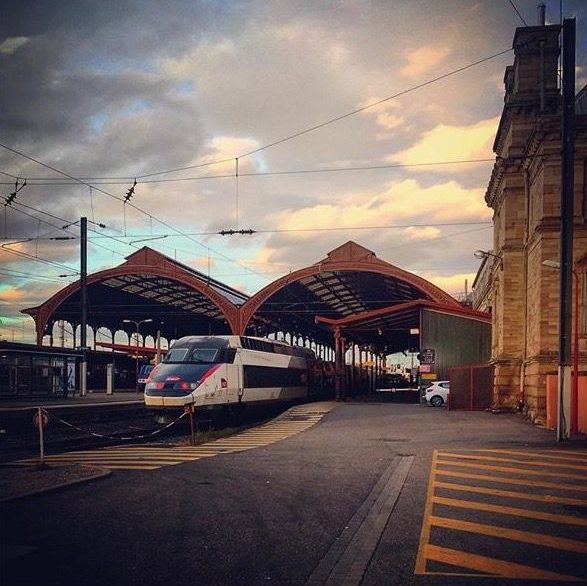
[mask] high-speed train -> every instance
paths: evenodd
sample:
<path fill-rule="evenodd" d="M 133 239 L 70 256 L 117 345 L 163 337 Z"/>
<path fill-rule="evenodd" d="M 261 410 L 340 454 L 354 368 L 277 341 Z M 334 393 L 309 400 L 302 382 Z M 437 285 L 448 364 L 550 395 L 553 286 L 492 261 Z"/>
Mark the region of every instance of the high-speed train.
<path fill-rule="evenodd" d="M 306 348 L 291 346 L 283 342 L 261 338 L 228 335 L 224 336 L 188 336 L 177 340 L 168 351 L 163 362 L 152 370 L 145 386 L 144 397 L 146 407 L 160 412 L 183 410 L 188 404 L 197 408 L 213 408 L 241 404 L 257 404 L 273 402 L 284 402 L 307 399 L 315 360 L 314 352 Z"/>

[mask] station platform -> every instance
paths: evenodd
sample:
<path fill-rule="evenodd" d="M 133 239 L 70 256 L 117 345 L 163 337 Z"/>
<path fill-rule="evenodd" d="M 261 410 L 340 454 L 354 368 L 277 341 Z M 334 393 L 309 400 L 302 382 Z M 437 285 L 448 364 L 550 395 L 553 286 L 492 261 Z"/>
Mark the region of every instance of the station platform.
<path fill-rule="evenodd" d="M 143 404 L 143 392 L 138 393 L 133 389 L 116 390 L 111 394 L 107 394 L 105 390 L 89 390 L 85 396 L 80 396 L 79 393 L 71 394 L 66 398 L 62 396 L 49 397 L 45 396 L 21 398 L 4 398 L 0 399 L 0 413 L 18 410 L 26 410 L 39 407 L 50 410 L 53 409 L 60 409 L 64 407 L 74 407 L 78 408 L 91 407 L 97 407 L 101 405 L 114 405 Z"/>

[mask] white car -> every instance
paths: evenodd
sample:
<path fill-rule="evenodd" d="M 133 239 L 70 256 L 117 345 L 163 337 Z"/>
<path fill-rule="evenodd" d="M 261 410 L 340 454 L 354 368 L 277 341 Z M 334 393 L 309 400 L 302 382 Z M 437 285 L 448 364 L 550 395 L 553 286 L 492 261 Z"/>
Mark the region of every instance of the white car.
<path fill-rule="evenodd" d="M 435 407 L 440 407 L 447 402 L 450 389 L 450 381 L 436 381 L 425 389 L 424 396 L 426 403 Z"/>

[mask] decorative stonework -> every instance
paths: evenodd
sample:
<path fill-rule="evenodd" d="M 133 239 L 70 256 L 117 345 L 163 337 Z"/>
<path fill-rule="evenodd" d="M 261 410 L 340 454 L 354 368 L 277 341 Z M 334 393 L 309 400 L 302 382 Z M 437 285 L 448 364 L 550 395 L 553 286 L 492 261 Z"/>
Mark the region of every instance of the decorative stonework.
<path fill-rule="evenodd" d="M 501 259 L 500 270 L 491 270 L 492 287 L 485 287 L 484 297 L 490 296 L 493 309 L 492 362 L 495 366 L 494 400 L 501 408 L 513 408 L 522 404 L 529 418 L 539 423 L 545 420 L 546 398 L 546 374 L 556 373 L 558 364 L 558 336 L 559 272 L 543 265 L 544 260 L 558 261 L 560 237 L 560 188 L 561 182 L 560 95 L 557 88 L 558 26 L 518 28 L 514 41 L 515 63 L 505 73 L 505 103 L 494 146 L 497 157 L 484 201 L 494 210 L 494 254 Z M 587 197 L 584 184 L 587 153 L 587 116 L 577 116 L 575 181 L 574 230 L 573 244 L 575 262 L 587 254 Z M 580 369 L 587 367 L 587 339 L 579 342 Z M 587 298 L 585 290 L 576 291 L 584 303 Z M 585 270 L 575 263 L 575 271 Z"/>

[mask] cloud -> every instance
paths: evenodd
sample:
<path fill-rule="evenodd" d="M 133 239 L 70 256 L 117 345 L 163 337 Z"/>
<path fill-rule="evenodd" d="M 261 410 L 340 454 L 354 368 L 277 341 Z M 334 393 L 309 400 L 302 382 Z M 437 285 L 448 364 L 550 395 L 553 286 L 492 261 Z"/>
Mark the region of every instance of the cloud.
<path fill-rule="evenodd" d="M 412 178 L 400 182 L 391 184 L 383 191 L 376 195 L 350 193 L 339 197 L 338 204 L 320 204 L 294 210 L 288 210 L 277 215 L 276 221 L 279 228 L 291 231 L 299 230 L 299 237 L 312 238 L 312 233 L 302 231 L 313 229 L 348 228 L 370 226 L 383 226 L 413 221 L 418 224 L 441 222 L 456 222 L 468 220 L 489 220 L 492 214 L 483 201 L 484 188 L 465 189 L 455 181 L 450 181 L 425 187 Z M 407 234 L 412 238 L 417 237 L 418 231 L 413 231 Z"/>
<path fill-rule="evenodd" d="M 411 79 L 420 79 L 424 75 L 431 71 L 449 55 L 451 51 L 448 47 L 444 47 L 436 45 L 427 45 L 419 48 L 410 52 L 405 55 L 407 63 L 404 67 L 399 70 L 399 74 L 404 77 Z"/>
<path fill-rule="evenodd" d="M 487 158 L 493 158 L 492 145 L 495 135 L 499 118 L 492 118 L 467 126 L 452 126 L 441 124 L 423 134 L 419 142 L 405 150 L 386 157 L 389 162 L 397 162 L 408 165 L 415 165 L 440 161 L 454 161 Z M 433 170 L 454 173 L 454 168 L 449 166 L 437 166 Z M 431 167 L 427 167 L 428 172 Z"/>
<path fill-rule="evenodd" d="M 410 241 L 426 240 L 430 240 L 439 237 L 441 233 L 441 230 L 437 228 L 432 226 L 422 227 L 417 227 L 413 226 L 404 230 L 404 233 Z"/>
<path fill-rule="evenodd" d="M 6 303 L 13 303 L 22 301 L 25 297 L 25 292 L 17 287 L 11 286 L 6 286 L 2 285 L 0 288 L 0 301 Z"/>
<path fill-rule="evenodd" d="M 465 292 L 465 282 L 467 280 L 468 292 L 471 292 L 471 287 L 476 275 L 473 273 L 462 273 L 451 275 L 440 276 L 428 273 L 419 273 L 420 276 L 428 280 L 446 292 L 455 297 Z"/>
<path fill-rule="evenodd" d="M 12 55 L 17 49 L 26 44 L 29 40 L 28 38 L 23 36 L 17 37 L 10 37 L 4 40 L 0 45 L 0 54 L 7 55 Z"/>
<path fill-rule="evenodd" d="M 401 126 L 406 118 L 397 112 L 402 108 L 398 102 L 388 101 L 373 106 L 362 112 L 362 115 L 367 116 L 375 117 L 376 124 L 385 131 L 391 131 Z M 369 96 L 360 103 L 359 107 L 365 107 L 378 102 L 383 98 L 373 96 Z M 377 138 L 387 138 L 389 134 L 380 134 Z"/>

